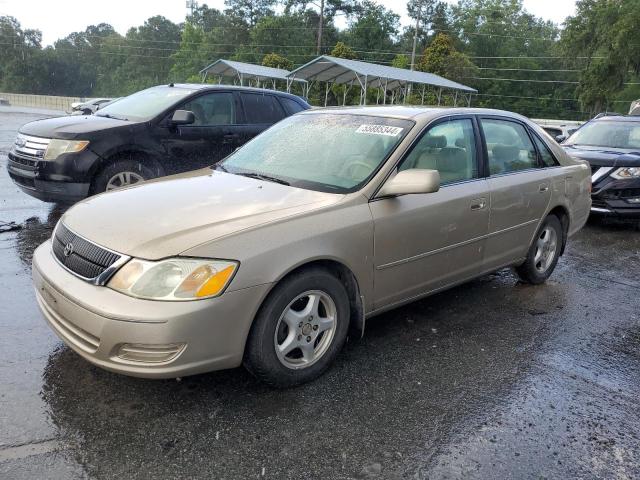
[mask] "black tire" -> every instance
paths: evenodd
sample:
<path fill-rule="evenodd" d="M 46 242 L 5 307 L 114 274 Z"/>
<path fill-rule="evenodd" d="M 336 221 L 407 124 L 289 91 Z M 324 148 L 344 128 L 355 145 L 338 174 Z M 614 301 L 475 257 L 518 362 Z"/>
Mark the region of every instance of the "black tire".
<path fill-rule="evenodd" d="M 279 388 L 292 387 L 316 379 L 328 368 L 344 345 L 349 327 L 350 313 L 349 299 L 344 285 L 331 273 L 321 268 L 309 268 L 286 278 L 274 288 L 261 307 L 251 328 L 245 350 L 244 365 L 253 375 L 266 384 Z M 281 361 L 276 352 L 276 328 L 280 328 L 280 320 L 285 311 L 297 297 L 309 291 L 318 291 L 329 296 L 334 303 L 336 316 L 333 334 L 321 356 L 311 364 L 295 369 L 287 366 Z M 294 349 L 290 354 L 296 354 Z"/>
<path fill-rule="evenodd" d="M 518 275 L 523 282 L 537 285 L 545 282 L 553 272 L 556 266 L 561 253 L 564 242 L 564 232 L 560 220 L 554 215 L 549 215 L 542 224 L 536 233 L 534 240 L 528 252 L 527 257 L 524 263 L 515 269 Z M 552 256 L 546 264 L 536 256 L 540 250 L 539 241 L 544 241 L 544 236 L 549 234 L 552 229 L 555 233 L 555 249 Z"/>
<path fill-rule="evenodd" d="M 91 192 L 92 195 L 105 192 L 110 180 L 115 176 L 122 173 L 131 172 L 139 176 L 144 180 L 148 180 L 160 176 L 158 169 L 149 167 L 148 164 L 133 158 L 123 158 L 114 161 L 106 166 L 97 174 L 92 183 Z"/>

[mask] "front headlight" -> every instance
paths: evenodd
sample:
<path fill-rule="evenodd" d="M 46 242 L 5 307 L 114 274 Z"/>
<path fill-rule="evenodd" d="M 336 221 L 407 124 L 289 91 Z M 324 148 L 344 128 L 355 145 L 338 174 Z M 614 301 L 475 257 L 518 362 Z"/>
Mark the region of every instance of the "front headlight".
<path fill-rule="evenodd" d="M 51 139 L 43 157 L 44 160 L 52 161 L 62 154 L 67 153 L 76 153 L 85 149 L 89 143 L 89 141 L 75 141 L 55 139 Z"/>
<path fill-rule="evenodd" d="M 155 262 L 136 259 L 132 259 L 119 270 L 109 282 L 107 286 L 122 293 L 135 297 L 154 300 L 181 301 L 208 298 L 221 295 L 230 282 L 238 266 L 236 261 L 183 258 L 173 258 Z"/>
<path fill-rule="evenodd" d="M 611 177 L 622 180 L 627 179 L 640 177 L 640 167 L 623 167 L 618 169 L 610 175 Z"/>

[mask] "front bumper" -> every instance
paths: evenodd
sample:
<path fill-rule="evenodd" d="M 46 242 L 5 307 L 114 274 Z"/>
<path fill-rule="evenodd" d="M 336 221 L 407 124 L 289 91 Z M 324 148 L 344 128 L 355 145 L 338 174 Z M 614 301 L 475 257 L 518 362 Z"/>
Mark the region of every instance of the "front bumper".
<path fill-rule="evenodd" d="M 640 217 L 640 202 L 634 202 L 633 199 L 640 199 L 640 179 L 632 179 L 618 180 L 611 177 L 607 176 L 594 182 L 593 187 L 591 213 L 631 218 Z"/>
<path fill-rule="evenodd" d="M 150 378 L 172 378 L 239 366 L 242 361 L 246 339 L 254 317 L 269 288 L 268 284 L 225 293 L 218 298 L 183 302 L 167 302 L 143 300 L 129 297 L 103 286 L 95 286 L 73 275 L 59 265 L 51 252 L 51 242 L 47 241 L 33 253 L 33 278 L 38 304 L 46 320 L 57 335 L 73 350 L 90 362 L 104 369 L 127 375 Z M 184 345 L 177 355 L 167 361 L 153 362 L 129 360 L 118 355 L 123 344 L 146 345 Z"/>
<path fill-rule="evenodd" d="M 87 197 L 90 189 L 90 173 L 100 160 L 98 156 L 89 150 L 85 150 L 77 154 L 65 154 L 53 161 L 46 161 L 21 155 L 13 150 L 8 153 L 7 171 L 14 183 L 24 192 L 43 201 L 72 203 Z"/>

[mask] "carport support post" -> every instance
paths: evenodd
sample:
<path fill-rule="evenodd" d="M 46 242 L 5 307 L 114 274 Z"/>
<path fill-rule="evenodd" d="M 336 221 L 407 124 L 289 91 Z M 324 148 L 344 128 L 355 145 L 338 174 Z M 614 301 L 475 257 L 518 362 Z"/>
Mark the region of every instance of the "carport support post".
<path fill-rule="evenodd" d="M 468 107 L 472 106 L 471 105 L 472 93 L 469 93 L 468 98 Z"/>
<path fill-rule="evenodd" d="M 365 75 L 364 83 L 363 100 L 363 105 L 365 105 L 366 107 L 367 97 L 366 99 L 367 93 L 367 87 L 368 77 L 369 76 Z"/>
<path fill-rule="evenodd" d="M 421 105 L 424 105 L 425 87 L 425 85 L 423 84 L 421 95 Z"/>
<path fill-rule="evenodd" d="M 454 96 L 454 107 L 458 106 L 457 105 L 457 102 L 458 92 L 456 89 Z"/>
<path fill-rule="evenodd" d="M 441 87 L 438 91 L 437 97 L 438 105 L 439 107 L 441 104 L 441 99 L 442 91 Z"/>
<path fill-rule="evenodd" d="M 328 82 L 325 82 L 326 87 L 325 92 L 325 98 L 324 105 L 326 108 L 328 100 L 329 84 Z"/>

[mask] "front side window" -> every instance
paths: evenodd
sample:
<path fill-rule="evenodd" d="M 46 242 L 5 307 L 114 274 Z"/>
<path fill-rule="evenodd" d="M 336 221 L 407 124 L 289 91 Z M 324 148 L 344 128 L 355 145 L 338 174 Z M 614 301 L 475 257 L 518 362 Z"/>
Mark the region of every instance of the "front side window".
<path fill-rule="evenodd" d="M 221 170 L 240 175 L 269 177 L 296 187 L 329 192 L 346 193 L 357 190 L 366 184 L 414 125 L 412 121 L 377 116 L 316 113 L 288 117 L 259 135 L 229 156 L 220 166 Z"/>
<path fill-rule="evenodd" d="M 192 126 L 205 126 L 228 125 L 235 123 L 235 106 L 233 94 L 229 92 L 217 92 L 199 96 L 185 103 L 181 108 L 190 111 L 194 112 L 195 120 Z"/>
<path fill-rule="evenodd" d="M 304 110 L 303 106 L 294 100 L 291 99 L 286 97 L 280 97 L 280 100 L 289 115 L 292 115 L 301 111 Z"/>
<path fill-rule="evenodd" d="M 285 113 L 275 97 L 273 95 L 246 93 L 240 93 L 241 96 L 247 124 L 273 124 L 285 117 Z"/>
<path fill-rule="evenodd" d="M 481 123 L 487 145 L 489 169 L 491 175 L 510 173 L 538 167 L 536 151 L 524 126 L 516 122 L 492 119 L 482 119 Z"/>
<path fill-rule="evenodd" d="M 468 119 L 449 119 L 430 128 L 420 139 L 400 165 L 399 170 L 416 169 L 431 169 L 440 171 L 441 185 L 478 178 L 475 137 L 472 120 Z"/>

